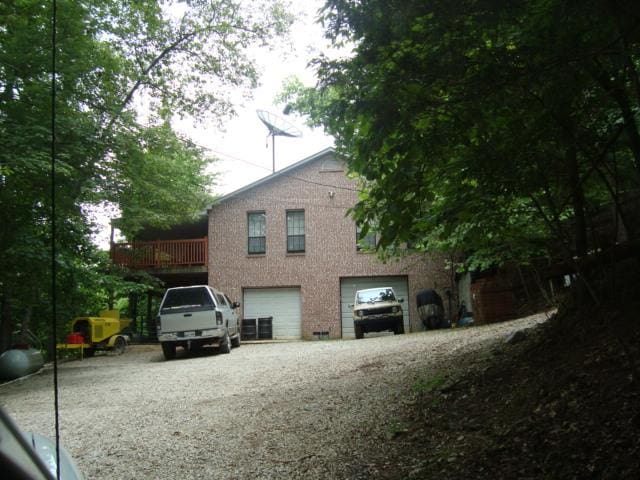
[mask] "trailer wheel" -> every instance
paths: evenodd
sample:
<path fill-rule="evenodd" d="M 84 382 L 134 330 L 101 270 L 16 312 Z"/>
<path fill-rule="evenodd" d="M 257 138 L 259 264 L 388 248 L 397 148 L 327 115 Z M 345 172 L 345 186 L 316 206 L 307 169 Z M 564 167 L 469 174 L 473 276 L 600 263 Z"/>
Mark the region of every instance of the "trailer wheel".
<path fill-rule="evenodd" d="M 118 355 L 120 355 L 124 353 L 126 345 L 126 340 L 122 337 L 120 336 L 116 338 L 113 349 L 114 353 Z"/>

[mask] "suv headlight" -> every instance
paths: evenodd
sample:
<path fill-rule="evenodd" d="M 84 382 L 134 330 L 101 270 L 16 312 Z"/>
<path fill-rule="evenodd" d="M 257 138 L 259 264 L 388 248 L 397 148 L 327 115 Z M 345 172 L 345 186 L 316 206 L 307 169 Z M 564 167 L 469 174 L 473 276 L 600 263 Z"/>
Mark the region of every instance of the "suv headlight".
<path fill-rule="evenodd" d="M 358 318 L 362 317 L 362 310 L 358 310 L 354 311 L 354 316 Z"/>
<path fill-rule="evenodd" d="M 393 313 L 398 313 L 399 311 L 399 307 L 395 306 L 394 307 L 393 306 L 391 310 L 392 312 Z"/>

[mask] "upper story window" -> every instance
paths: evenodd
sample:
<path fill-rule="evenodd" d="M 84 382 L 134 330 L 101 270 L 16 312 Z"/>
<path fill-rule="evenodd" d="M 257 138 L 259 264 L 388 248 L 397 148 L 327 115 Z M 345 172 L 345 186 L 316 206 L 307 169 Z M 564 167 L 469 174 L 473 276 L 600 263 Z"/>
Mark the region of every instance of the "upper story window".
<path fill-rule="evenodd" d="M 265 212 L 248 212 L 248 254 L 264 254 L 266 251 L 266 216 Z"/>
<path fill-rule="evenodd" d="M 370 229 L 365 236 L 361 239 L 361 233 L 362 229 L 360 225 L 356 223 L 356 247 L 357 251 L 368 251 L 375 250 L 377 243 L 378 239 L 376 233 Z"/>
<path fill-rule="evenodd" d="M 287 227 L 287 251 L 292 253 L 305 251 L 305 224 L 304 211 L 298 210 L 294 211 L 286 211 Z"/>

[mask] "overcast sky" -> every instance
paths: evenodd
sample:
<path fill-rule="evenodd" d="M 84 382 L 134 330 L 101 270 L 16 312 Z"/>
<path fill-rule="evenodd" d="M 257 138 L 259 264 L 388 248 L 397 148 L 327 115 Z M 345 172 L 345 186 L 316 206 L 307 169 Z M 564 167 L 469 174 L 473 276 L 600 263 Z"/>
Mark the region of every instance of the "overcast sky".
<path fill-rule="evenodd" d="M 190 122 L 182 122 L 175 125 L 178 129 L 222 161 L 215 163 L 214 170 L 219 173 L 218 184 L 213 191 L 217 194 L 226 194 L 270 174 L 272 170 L 272 149 L 268 131 L 256 114 L 257 109 L 268 110 L 294 124 L 304 134 L 299 138 L 277 137 L 275 142 L 276 171 L 332 145 L 334 141 L 319 129 L 312 130 L 305 126 L 303 119 L 294 115 L 282 115 L 282 105 L 274 105 L 274 98 L 280 92 L 284 79 L 295 74 L 307 85 L 311 86 L 315 84 L 313 73 L 306 65 L 320 51 L 326 51 L 327 41 L 323 38 L 321 25 L 314 24 L 316 13 L 324 2 L 320 0 L 307 0 L 303 2 L 293 2 L 297 19 L 292 31 L 293 47 L 284 43 L 275 47 L 275 51 L 262 50 L 254 52 L 261 71 L 260 87 L 254 92 L 253 100 L 238 109 L 238 115 L 226 124 L 225 132 L 218 131 L 214 126 L 192 126 Z"/>

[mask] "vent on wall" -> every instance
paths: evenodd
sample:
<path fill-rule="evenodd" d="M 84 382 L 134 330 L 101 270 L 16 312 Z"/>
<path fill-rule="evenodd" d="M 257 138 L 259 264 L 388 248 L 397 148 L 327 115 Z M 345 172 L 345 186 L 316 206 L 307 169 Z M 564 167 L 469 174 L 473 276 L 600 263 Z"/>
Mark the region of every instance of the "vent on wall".
<path fill-rule="evenodd" d="M 322 162 L 320 170 L 322 172 L 340 172 L 344 170 L 344 166 L 342 162 L 333 158 L 327 158 Z"/>

